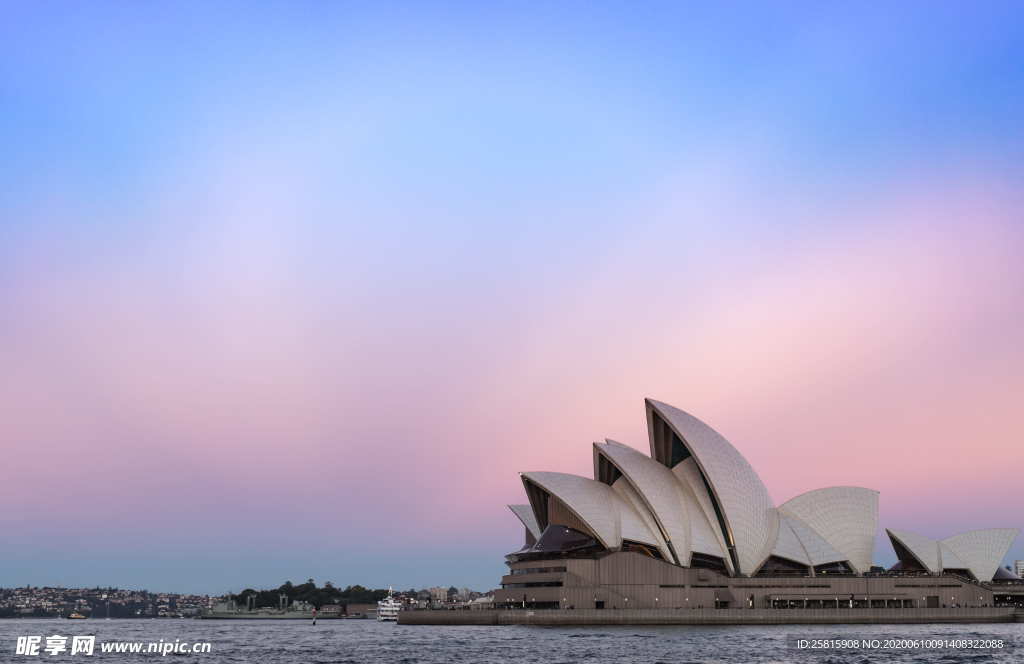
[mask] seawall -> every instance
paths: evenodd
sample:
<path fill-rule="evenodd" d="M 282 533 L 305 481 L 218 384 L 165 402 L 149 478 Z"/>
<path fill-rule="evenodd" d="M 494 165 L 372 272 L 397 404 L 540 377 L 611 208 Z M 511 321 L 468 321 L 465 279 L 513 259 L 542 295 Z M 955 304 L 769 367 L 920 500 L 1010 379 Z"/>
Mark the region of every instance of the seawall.
<path fill-rule="evenodd" d="M 900 624 L 923 623 L 989 623 L 1022 621 L 1024 614 L 1016 614 L 1013 608 L 982 607 L 978 608 L 836 609 L 587 609 L 565 610 L 424 610 L 399 612 L 398 623 L 409 625 L 535 625 L 550 626 L 565 625 L 748 625 L 791 624 Z"/>

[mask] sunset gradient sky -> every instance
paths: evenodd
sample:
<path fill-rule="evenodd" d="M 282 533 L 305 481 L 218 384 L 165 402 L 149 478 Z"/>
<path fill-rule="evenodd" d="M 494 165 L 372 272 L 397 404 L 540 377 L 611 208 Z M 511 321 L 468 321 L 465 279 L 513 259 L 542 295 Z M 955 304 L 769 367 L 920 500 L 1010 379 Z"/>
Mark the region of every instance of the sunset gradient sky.
<path fill-rule="evenodd" d="M 974 527 L 1024 527 L 1024 26 L 1019 3 L 899 3 L 898 7 L 830 9 L 809 1 L 702 9 L 687 3 L 14 3 L 4 4 L 0 48 L 0 585 L 114 585 L 174 591 L 217 592 L 312 578 L 342 585 L 494 587 L 523 535 L 505 503 L 524 501 L 517 470 L 592 473 L 590 442 L 610 437 L 647 450 L 643 397 L 665 400 L 708 421 L 748 457 L 778 503 L 812 488 L 847 483 L 881 491 L 881 525 L 941 538 Z M 894 562 L 889 543 L 879 536 L 876 561 Z M 1023 537 L 1008 558 L 1024 558 Z"/>

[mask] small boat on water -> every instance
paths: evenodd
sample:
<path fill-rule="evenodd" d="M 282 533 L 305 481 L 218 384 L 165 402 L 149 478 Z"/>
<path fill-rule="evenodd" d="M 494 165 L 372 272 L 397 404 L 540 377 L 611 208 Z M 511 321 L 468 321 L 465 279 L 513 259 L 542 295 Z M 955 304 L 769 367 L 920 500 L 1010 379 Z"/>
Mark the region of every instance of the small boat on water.
<path fill-rule="evenodd" d="M 81 614 L 77 612 L 71 612 L 67 617 L 67 619 L 87 619 L 87 616 Z"/>
<path fill-rule="evenodd" d="M 397 621 L 401 603 L 393 597 L 393 589 L 389 587 L 388 595 L 377 603 L 377 621 Z"/>

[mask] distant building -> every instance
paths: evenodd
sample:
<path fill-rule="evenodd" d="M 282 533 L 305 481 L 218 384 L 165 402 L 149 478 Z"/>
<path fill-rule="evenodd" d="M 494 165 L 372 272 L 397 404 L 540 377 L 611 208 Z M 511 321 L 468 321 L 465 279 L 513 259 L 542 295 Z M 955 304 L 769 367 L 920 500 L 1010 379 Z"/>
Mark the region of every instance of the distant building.
<path fill-rule="evenodd" d="M 342 607 L 338 604 L 324 604 L 321 608 L 319 613 L 324 616 L 340 615 Z"/>
<path fill-rule="evenodd" d="M 1024 578 L 1024 560 L 1016 560 L 1014 564 L 1014 571 L 1017 576 Z"/>
<path fill-rule="evenodd" d="M 445 603 L 448 598 L 448 589 L 441 587 L 433 587 L 428 589 L 431 601 L 435 603 Z"/>
<path fill-rule="evenodd" d="M 494 608 L 494 600 L 493 596 L 483 596 L 475 599 L 468 603 L 471 610 L 490 609 Z"/>

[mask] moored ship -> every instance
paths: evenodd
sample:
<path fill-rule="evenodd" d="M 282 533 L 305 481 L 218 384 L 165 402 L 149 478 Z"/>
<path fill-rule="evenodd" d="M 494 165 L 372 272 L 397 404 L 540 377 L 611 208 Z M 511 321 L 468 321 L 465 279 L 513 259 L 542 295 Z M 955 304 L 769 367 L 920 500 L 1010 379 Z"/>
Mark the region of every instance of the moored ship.
<path fill-rule="evenodd" d="M 388 595 L 377 603 L 377 621 L 397 621 L 401 604 L 393 595 L 393 590 L 389 587 Z"/>

